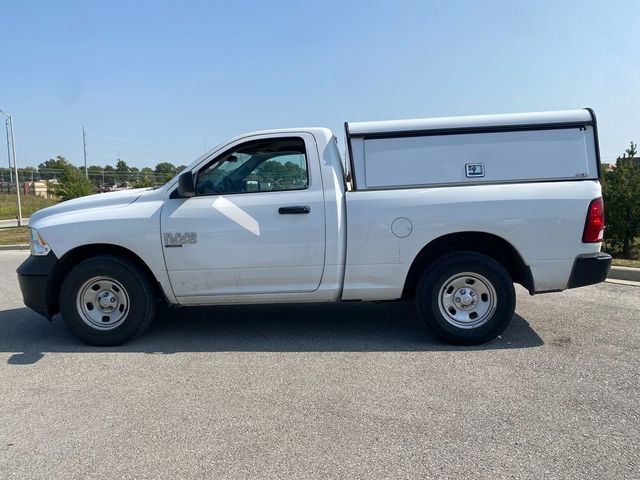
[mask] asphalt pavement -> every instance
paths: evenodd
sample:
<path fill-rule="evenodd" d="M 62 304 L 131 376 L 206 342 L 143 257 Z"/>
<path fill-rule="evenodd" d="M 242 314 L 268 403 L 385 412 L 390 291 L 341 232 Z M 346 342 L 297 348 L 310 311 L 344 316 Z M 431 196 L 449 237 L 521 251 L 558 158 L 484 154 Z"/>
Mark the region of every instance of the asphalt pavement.
<path fill-rule="evenodd" d="M 70 334 L 58 316 L 50 323 L 23 307 L 14 271 L 28 252 L 0 252 L 0 479 L 319 478 L 399 478 L 636 479 L 640 477 L 640 287 L 606 283 L 565 292 L 531 297 L 519 287 L 517 314 L 501 338 L 480 347 L 454 347 L 441 343 L 422 327 L 410 303 L 245 306 L 178 309 L 160 316 L 143 337 L 116 349 L 85 346 Z"/>

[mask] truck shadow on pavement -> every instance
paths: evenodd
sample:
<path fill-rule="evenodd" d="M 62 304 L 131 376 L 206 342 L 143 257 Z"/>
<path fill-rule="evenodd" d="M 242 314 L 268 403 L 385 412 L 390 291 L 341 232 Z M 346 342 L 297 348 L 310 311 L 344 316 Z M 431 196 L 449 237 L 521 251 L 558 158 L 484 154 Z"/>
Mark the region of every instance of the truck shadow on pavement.
<path fill-rule="evenodd" d="M 70 333 L 58 315 L 50 323 L 26 308 L 0 311 L 0 351 L 13 353 L 7 363 L 15 365 L 35 364 L 48 353 L 136 352 L 154 354 L 170 354 L 182 352 L 350 352 L 491 350 L 527 348 L 541 346 L 544 342 L 522 317 L 516 314 L 507 330 L 498 338 L 486 344 L 473 347 L 462 347 L 445 344 L 424 327 L 416 312 L 412 302 L 390 302 L 384 303 L 295 304 L 205 307 L 189 307 L 167 310 L 160 313 L 146 332 L 140 337 L 118 347 L 95 347 L 84 344 Z"/>

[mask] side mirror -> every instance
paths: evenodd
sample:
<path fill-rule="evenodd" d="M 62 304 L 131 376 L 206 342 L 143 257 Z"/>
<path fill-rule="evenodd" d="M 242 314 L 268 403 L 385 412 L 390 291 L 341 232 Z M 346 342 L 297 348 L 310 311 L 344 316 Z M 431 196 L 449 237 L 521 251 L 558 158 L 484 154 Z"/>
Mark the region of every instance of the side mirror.
<path fill-rule="evenodd" d="M 177 191 L 179 198 L 186 198 L 193 197 L 195 194 L 194 177 L 191 171 L 187 171 L 179 175 Z"/>

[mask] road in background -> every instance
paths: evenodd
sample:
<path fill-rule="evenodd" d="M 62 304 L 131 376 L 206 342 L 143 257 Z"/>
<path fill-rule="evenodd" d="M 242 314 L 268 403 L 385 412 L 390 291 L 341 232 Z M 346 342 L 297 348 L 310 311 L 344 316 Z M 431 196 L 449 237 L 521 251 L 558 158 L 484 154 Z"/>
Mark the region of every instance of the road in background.
<path fill-rule="evenodd" d="M 47 322 L 22 306 L 14 271 L 26 252 L 0 252 L 0 477 L 5 478 L 367 478 L 463 478 L 638 479 L 640 416 L 640 324 L 639 287 L 605 284 L 560 293 L 530 297 L 519 288 L 517 315 L 502 337 L 482 347 L 465 348 L 443 345 L 421 326 L 410 303 L 249 306 L 179 309 L 160 317 L 143 337 L 118 348 L 95 348 L 81 344 L 67 330 L 59 317 Z"/>
<path fill-rule="evenodd" d="M 9 220 L 0 220 L 0 228 L 14 227 L 19 225 L 18 224 L 17 219 L 13 219 Z M 22 225 L 24 226 L 28 226 L 29 218 L 23 218 L 22 221 Z"/>

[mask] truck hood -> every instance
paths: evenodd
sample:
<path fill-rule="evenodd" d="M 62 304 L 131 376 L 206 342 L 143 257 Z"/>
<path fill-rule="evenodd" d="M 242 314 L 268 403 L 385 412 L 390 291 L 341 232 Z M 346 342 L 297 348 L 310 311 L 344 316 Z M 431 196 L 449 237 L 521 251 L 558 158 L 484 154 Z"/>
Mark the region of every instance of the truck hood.
<path fill-rule="evenodd" d="M 31 215 L 29 222 L 29 226 L 35 226 L 41 220 L 52 216 L 89 209 L 123 207 L 129 205 L 139 198 L 145 192 L 152 189 L 146 188 L 141 188 L 139 189 L 127 190 L 96 194 L 65 201 L 53 206 L 42 209 Z"/>

